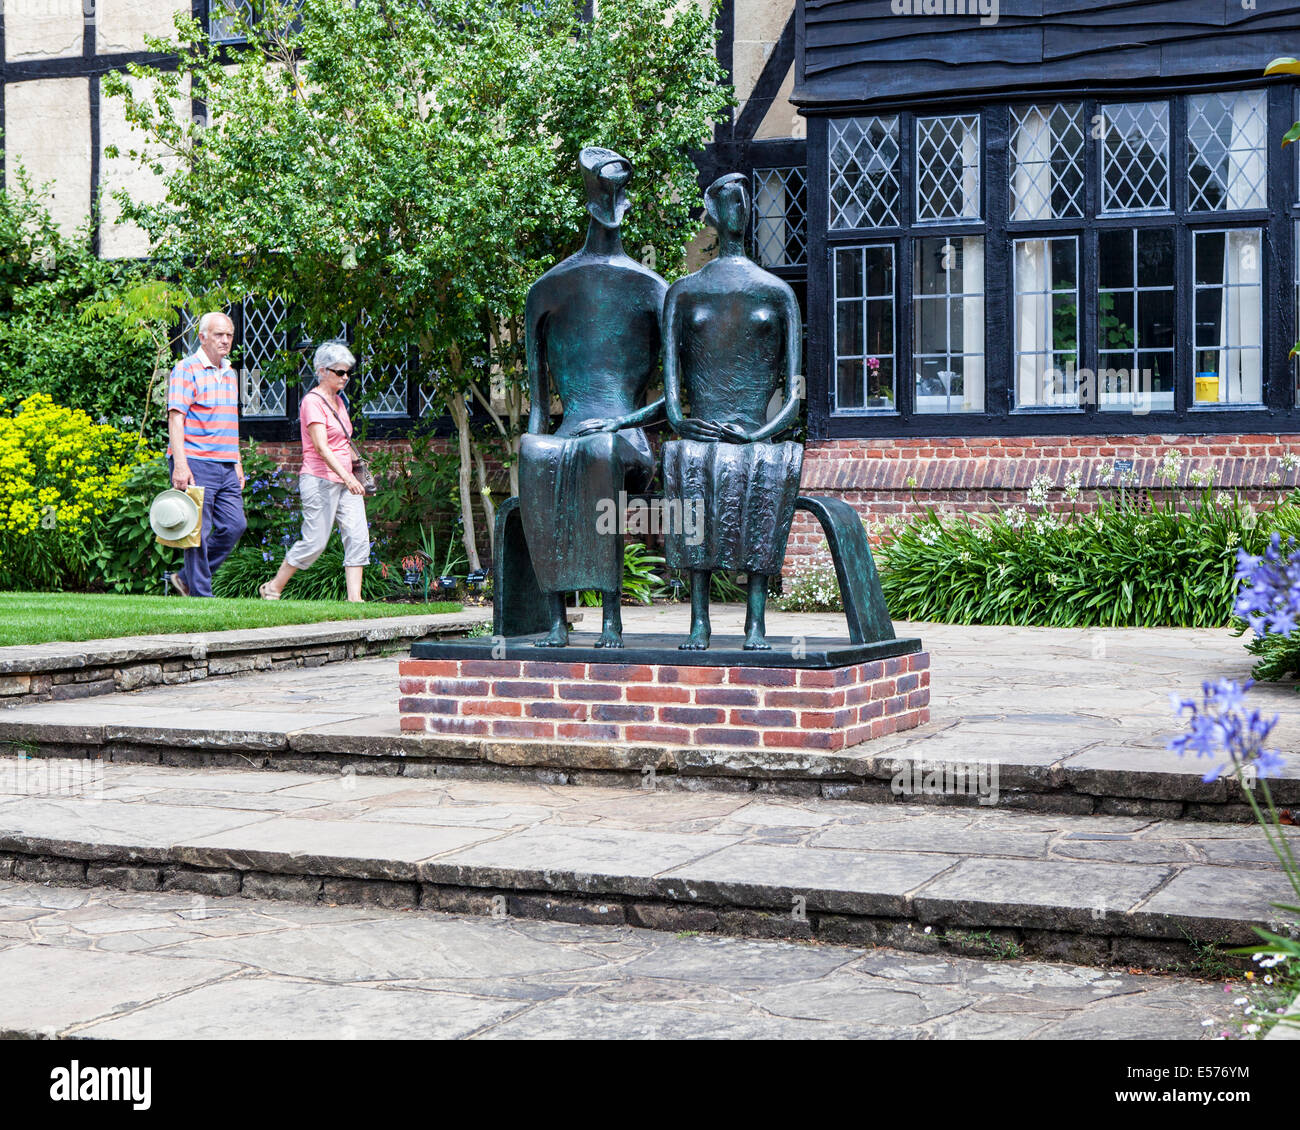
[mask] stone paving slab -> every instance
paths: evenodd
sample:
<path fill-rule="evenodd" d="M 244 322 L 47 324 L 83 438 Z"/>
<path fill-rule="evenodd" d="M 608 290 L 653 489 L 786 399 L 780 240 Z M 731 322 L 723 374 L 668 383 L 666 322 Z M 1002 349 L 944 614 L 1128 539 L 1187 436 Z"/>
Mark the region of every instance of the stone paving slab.
<path fill-rule="evenodd" d="M 1177 758 L 1163 748 L 1178 726 L 1169 709 L 1168 694 L 1195 695 L 1203 678 L 1248 678 L 1251 658 L 1228 632 L 1172 629 L 1074 630 L 899 624 L 900 633 L 919 636 L 933 656 L 932 722 L 915 730 L 864 744 L 840 756 L 790 755 L 713 748 L 681 751 L 568 743 L 459 741 L 403 735 L 398 728 L 395 660 L 373 659 L 281 671 L 0 711 L 0 741 L 37 742 L 47 751 L 98 746 L 108 757 L 157 748 L 159 757 L 246 755 L 293 766 L 358 758 L 388 773 L 419 759 L 441 774 L 459 764 L 487 776 L 596 782 L 591 774 L 608 773 L 610 784 L 650 767 L 692 789 L 713 778 L 717 787 L 749 788 L 766 781 L 793 794 L 814 785 L 825 797 L 884 800 L 895 774 L 910 765 L 975 761 L 998 765 L 999 787 L 1029 807 L 1119 813 L 1140 806 L 1147 815 L 1197 817 L 1212 807 L 1226 819 L 1251 819 L 1233 783 L 1200 781 L 1207 763 Z M 1272 785 L 1279 804 L 1300 804 L 1300 698 L 1291 684 L 1261 685 L 1252 692 L 1261 709 L 1281 714 L 1276 735 L 1289 763 L 1283 777 Z M 840 616 L 772 613 L 773 634 L 812 636 L 843 632 Z M 625 609 L 628 630 L 677 629 L 685 608 Z M 728 605 L 715 613 L 720 630 L 744 614 Z"/>
<path fill-rule="evenodd" d="M 124 1039 L 732 1038 L 1053 1039 L 1064 1038 L 1203 1039 L 1220 1031 L 1232 1009 L 1220 983 L 1026 961 L 1001 962 L 874 949 L 709 937 L 685 937 L 628 927 L 592 926 L 251 901 L 247 899 L 65 889 L 0 881 L 0 920 L 13 928 L 0 938 L 0 1036 Z"/>

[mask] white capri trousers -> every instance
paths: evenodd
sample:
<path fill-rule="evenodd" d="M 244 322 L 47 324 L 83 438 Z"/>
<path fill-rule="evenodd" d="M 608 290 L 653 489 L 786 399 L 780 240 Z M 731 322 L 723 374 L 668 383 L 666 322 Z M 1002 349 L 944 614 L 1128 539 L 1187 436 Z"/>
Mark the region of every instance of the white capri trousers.
<path fill-rule="evenodd" d="M 345 566 L 364 566 L 369 563 L 370 543 L 363 495 L 351 495 L 343 484 L 303 473 L 299 478 L 299 488 L 302 504 L 303 518 L 300 539 L 289 548 L 284 563 L 302 570 L 314 563 L 324 551 L 336 519 L 342 536 Z"/>

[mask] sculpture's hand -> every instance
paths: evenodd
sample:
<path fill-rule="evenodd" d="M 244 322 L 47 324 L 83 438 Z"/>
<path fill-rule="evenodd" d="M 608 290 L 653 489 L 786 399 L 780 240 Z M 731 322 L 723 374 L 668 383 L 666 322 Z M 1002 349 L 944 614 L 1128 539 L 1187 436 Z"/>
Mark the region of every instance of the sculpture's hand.
<path fill-rule="evenodd" d="M 621 422 L 618 418 L 604 419 L 594 418 L 582 422 L 574 432 L 573 435 L 578 437 L 603 432 L 614 432 L 618 430 Z"/>
<path fill-rule="evenodd" d="M 752 442 L 752 438 L 750 434 L 735 424 L 727 423 L 718 425 L 720 441 L 736 444 L 746 444 Z"/>
<path fill-rule="evenodd" d="M 702 442 L 708 442 L 717 441 L 720 437 L 720 426 L 711 421 L 689 417 L 683 420 L 678 432 L 682 438 Z"/>

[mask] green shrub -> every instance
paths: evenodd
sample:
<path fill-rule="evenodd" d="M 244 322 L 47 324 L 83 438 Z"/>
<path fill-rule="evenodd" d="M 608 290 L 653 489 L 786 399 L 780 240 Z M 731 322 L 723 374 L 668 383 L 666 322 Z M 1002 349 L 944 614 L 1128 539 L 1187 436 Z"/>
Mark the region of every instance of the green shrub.
<path fill-rule="evenodd" d="M 137 436 L 92 421 L 86 413 L 53 403 L 48 397 L 37 393 L 10 410 L 0 398 L 0 588 L 40 591 L 74 590 L 97 582 L 97 532 L 103 522 L 118 509 L 123 492 L 139 461 L 150 457 Z"/>
<path fill-rule="evenodd" d="M 179 569 L 183 551 L 160 545 L 150 527 L 148 519 L 150 504 L 156 495 L 171 486 L 166 458 L 160 456 L 134 468 L 124 484 L 122 494 L 115 507 L 105 515 L 97 530 L 95 553 L 98 580 L 106 588 L 117 593 L 145 593 L 160 591 L 162 572 Z"/>
<path fill-rule="evenodd" d="M 240 546 L 234 551 L 213 577 L 213 594 L 218 597 L 257 598 L 259 586 L 274 577 L 283 558 L 283 552 L 274 552 L 251 546 Z M 281 599 L 322 600 L 344 601 L 347 597 L 342 544 L 336 531 L 322 555 L 311 567 L 298 571 L 286 586 Z M 364 569 L 362 595 L 365 600 L 383 600 L 394 595 L 395 585 L 387 566 L 376 563 Z"/>
<path fill-rule="evenodd" d="M 1099 498 L 1093 513 L 1055 513 L 1046 507 L 1048 485 L 1041 479 L 1030 490 L 1031 513 L 1017 505 L 990 515 L 942 517 L 932 512 L 885 535 L 880 557 L 882 588 L 892 616 L 899 619 L 974 624 L 1002 624 L 1068 627 L 1107 626 L 1220 627 L 1232 620 L 1237 547 L 1258 553 L 1272 530 L 1297 521 L 1294 497 L 1259 516 L 1242 498 L 1205 488 L 1156 501 L 1143 491 L 1122 492 L 1118 500 Z M 1080 495 L 1077 478 L 1066 486 L 1065 498 L 1072 502 Z M 1165 468 L 1181 467 L 1181 457 L 1171 452 Z"/>
<path fill-rule="evenodd" d="M 86 411 L 92 419 L 162 438 L 166 428 L 160 405 L 146 403 L 154 364 L 152 349 L 124 339 L 120 329 L 102 318 L 83 322 L 80 316 L 85 305 L 121 292 L 141 281 L 141 265 L 128 261 L 101 260 L 94 255 L 87 232 L 62 237 L 21 167 L 16 167 L 14 187 L 0 190 L 0 366 L 6 395 L 16 400 L 41 392 L 61 406 Z"/>
<path fill-rule="evenodd" d="M 651 554 L 642 542 L 626 542 L 624 546 L 623 593 L 625 599 L 630 599 L 640 604 L 649 605 L 663 586 L 662 579 L 655 570 L 655 566 L 664 564 L 665 558 Z M 593 589 L 580 594 L 580 603 L 586 606 L 598 606 L 601 601 L 601 594 Z"/>

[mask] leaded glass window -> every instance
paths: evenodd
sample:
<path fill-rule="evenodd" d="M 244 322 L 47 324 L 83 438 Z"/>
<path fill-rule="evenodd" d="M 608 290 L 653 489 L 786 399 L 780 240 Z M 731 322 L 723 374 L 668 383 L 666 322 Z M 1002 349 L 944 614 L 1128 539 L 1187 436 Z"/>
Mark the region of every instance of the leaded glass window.
<path fill-rule="evenodd" d="M 835 332 L 835 411 L 840 412 L 862 412 L 895 408 L 895 276 L 893 245 L 861 246 L 834 249 Z"/>
<path fill-rule="evenodd" d="M 1194 211 L 1255 209 L 1267 207 L 1267 100 L 1262 90 L 1193 96 L 1188 99 L 1189 171 L 1190 208 Z"/>
<path fill-rule="evenodd" d="M 943 413 L 984 410 L 984 237 L 918 238 L 914 243 L 913 295 L 914 355 L 916 387 L 916 413 Z"/>
<path fill-rule="evenodd" d="M 919 117 L 916 121 L 916 214 L 918 222 L 945 220 L 978 219 L 980 215 L 980 120 L 978 115 Z"/>
<path fill-rule="evenodd" d="M 1104 410 L 1172 410 L 1174 406 L 1175 324 L 1175 241 L 1172 229 L 1111 229 L 1100 233 L 1098 321 L 1097 327 L 1099 407 Z"/>
<path fill-rule="evenodd" d="M 251 0 L 208 0 L 208 7 L 210 38 L 213 43 L 243 43 L 246 37 L 235 30 L 232 13 L 237 12 L 247 21 L 254 19 L 254 12 Z"/>
<path fill-rule="evenodd" d="M 1170 210 L 1170 127 L 1169 106 L 1167 102 L 1111 104 L 1102 107 L 1101 172 L 1101 208 L 1103 213 Z"/>
<path fill-rule="evenodd" d="M 1059 238 L 1014 240 L 1013 269 L 1014 279 L 1015 407 L 1079 407 L 1077 363 L 1079 335 L 1078 237 Z"/>
<path fill-rule="evenodd" d="M 406 417 L 409 371 L 408 357 L 389 346 L 387 340 L 388 318 L 382 314 L 375 318 L 363 311 L 357 325 L 358 366 L 361 375 L 358 396 L 363 402 L 363 414 L 369 417 Z"/>
<path fill-rule="evenodd" d="M 756 168 L 753 175 L 753 244 L 757 261 L 765 267 L 803 266 L 806 260 L 807 229 L 806 218 L 806 173 L 803 167 Z"/>
<path fill-rule="evenodd" d="M 829 137 L 830 229 L 837 230 L 898 226 L 901 221 L 901 199 L 899 118 L 893 116 L 831 120 Z"/>
<path fill-rule="evenodd" d="M 1253 228 L 1222 231 L 1197 231 L 1193 233 L 1193 261 L 1195 327 L 1194 404 L 1214 404 L 1258 404 L 1262 402 L 1263 319 L 1262 314 L 1262 230 Z"/>
<path fill-rule="evenodd" d="M 1084 116 L 1082 103 L 1011 107 L 1012 128 L 1009 183 L 1011 220 L 1024 221 L 1082 216 L 1084 201 Z"/>
<path fill-rule="evenodd" d="M 282 299 L 260 300 L 246 297 L 241 304 L 242 330 L 240 345 L 240 398 L 242 414 L 252 417 L 284 417 L 286 413 L 286 385 L 284 370 L 288 348 L 285 304 Z"/>

